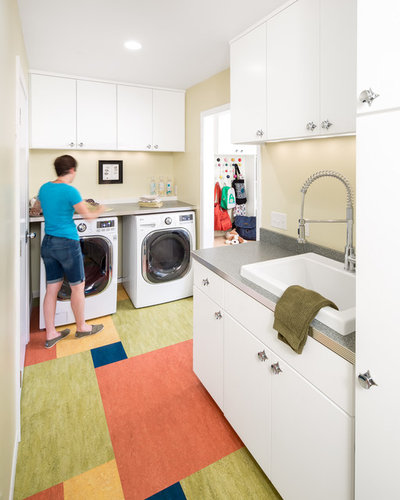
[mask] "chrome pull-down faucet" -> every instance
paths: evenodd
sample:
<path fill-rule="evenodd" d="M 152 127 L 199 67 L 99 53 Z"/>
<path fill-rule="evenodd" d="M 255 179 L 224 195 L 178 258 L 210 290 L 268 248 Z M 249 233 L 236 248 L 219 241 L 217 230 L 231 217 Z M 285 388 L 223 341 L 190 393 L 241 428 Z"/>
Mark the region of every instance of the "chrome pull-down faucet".
<path fill-rule="evenodd" d="M 305 223 L 347 223 L 347 229 L 344 268 L 349 271 L 355 271 L 356 262 L 355 251 L 353 245 L 353 212 L 352 191 L 348 180 L 341 174 L 337 172 L 324 170 L 326 171 L 319 171 L 313 174 L 306 180 L 301 189 L 302 195 L 301 214 L 300 214 L 298 230 L 298 243 L 306 243 L 305 234 Z M 345 186 L 347 193 L 346 215 L 346 219 L 342 219 L 320 220 L 304 219 L 304 208 L 305 196 L 310 185 L 316 180 L 322 177 L 334 177 L 341 181 Z"/>

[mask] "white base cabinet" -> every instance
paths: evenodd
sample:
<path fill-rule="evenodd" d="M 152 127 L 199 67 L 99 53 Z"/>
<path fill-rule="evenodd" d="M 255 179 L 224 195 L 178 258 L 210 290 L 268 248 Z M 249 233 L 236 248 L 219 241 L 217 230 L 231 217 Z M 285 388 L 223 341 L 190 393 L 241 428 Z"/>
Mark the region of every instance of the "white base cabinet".
<path fill-rule="evenodd" d="M 194 262 L 194 370 L 206 388 L 222 409 L 226 417 L 246 446 L 285 500 L 352 500 L 354 468 L 353 406 L 349 404 L 353 390 L 353 366 L 310 337 L 301 356 L 297 355 L 285 344 L 276 339 L 277 333 L 271 328 L 274 313 L 200 264 Z"/>

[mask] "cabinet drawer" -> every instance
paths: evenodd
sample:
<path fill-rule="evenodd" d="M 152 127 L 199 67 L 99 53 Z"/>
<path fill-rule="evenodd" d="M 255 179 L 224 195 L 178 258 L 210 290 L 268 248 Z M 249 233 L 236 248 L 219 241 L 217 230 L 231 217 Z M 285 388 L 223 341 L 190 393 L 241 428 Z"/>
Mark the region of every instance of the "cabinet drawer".
<path fill-rule="evenodd" d="M 224 280 L 216 274 L 198 262 L 193 260 L 194 266 L 194 284 L 208 296 L 217 303 L 222 305 L 223 301 L 224 286 L 225 280 Z"/>
<path fill-rule="evenodd" d="M 270 310 L 228 282 L 224 282 L 224 309 L 256 337 L 329 398 L 350 415 L 354 415 L 354 369 L 353 365 L 312 338 L 308 338 L 302 354 L 299 355 L 283 342 L 277 339 L 277 332 L 273 329 L 274 313 Z"/>

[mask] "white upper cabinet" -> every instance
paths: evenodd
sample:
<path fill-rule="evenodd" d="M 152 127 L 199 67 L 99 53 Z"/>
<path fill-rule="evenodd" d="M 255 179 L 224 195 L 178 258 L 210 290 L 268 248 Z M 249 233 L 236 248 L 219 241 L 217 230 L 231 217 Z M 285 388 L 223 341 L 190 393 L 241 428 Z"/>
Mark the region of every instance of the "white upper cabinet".
<path fill-rule="evenodd" d="M 185 147 L 185 92 L 162 90 L 153 90 L 153 146 L 154 150 L 169 151 L 184 151 Z"/>
<path fill-rule="evenodd" d="M 79 149 L 116 150 L 116 86 L 112 84 L 89 81 L 77 80 L 77 144 Z"/>
<path fill-rule="evenodd" d="M 232 117 L 232 143 L 280 140 L 355 133 L 356 95 L 356 0 L 297 0 L 269 17 L 263 24 L 231 43 L 231 95 Z M 258 138 L 253 135 L 261 129 L 262 133 Z"/>
<path fill-rule="evenodd" d="M 117 84 L 38 74 L 31 74 L 31 147 L 47 149 L 135 150 L 148 151 L 185 151 L 185 91 L 164 90 Z"/>
<path fill-rule="evenodd" d="M 31 74 L 31 148 L 38 148 L 61 149 L 76 148 L 76 80 L 74 79 L 56 77 L 36 74 Z"/>
<path fill-rule="evenodd" d="M 152 147 L 152 106 L 153 93 L 152 89 L 147 88 L 118 85 L 118 149 L 125 150 L 150 150 Z"/>
<path fill-rule="evenodd" d="M 317 134 L 319 117 L 319 78 L 318 55 L 318 6 L 319 0 L 300 0 L 267 21 L 267 139 L 272 140 L 277 139 L 313 136 Z"/>
<path fill-rule="evenodd" d="M 252 142 L 260 142 L 265 141 L 266 135 L 266 43 L 267 38 L 266 31 L 266 22 L 232 43 L 230 53 L 231 119 L 231 143 Z"/>
<path fill-rule="evenodd" d="M 355 0 L 320 0 L 320 116 L 319 126 L 321 134 L 354 133 L 356 129 L 356 83 L 357 33 L 356 26 L 357 6 Z"/>
<path fill-rule="evenodd" d="M 358 6 L 358 44 L 359 50 L 357 62 L 358 74 L 357 87 L 358 113 L 376 112 L 400 107 L 400 67 L 399 63 L 400 31 L 400 2 L 396 0 L 386 0 L 378 3 L 372 0 L 362 0 Z M 359 98 L 360 93 L 371 90 L 373 92 L 370 105 L 366 102 L 362 103 Z M 374 98 L 374 94 L 379 96 Z"/>

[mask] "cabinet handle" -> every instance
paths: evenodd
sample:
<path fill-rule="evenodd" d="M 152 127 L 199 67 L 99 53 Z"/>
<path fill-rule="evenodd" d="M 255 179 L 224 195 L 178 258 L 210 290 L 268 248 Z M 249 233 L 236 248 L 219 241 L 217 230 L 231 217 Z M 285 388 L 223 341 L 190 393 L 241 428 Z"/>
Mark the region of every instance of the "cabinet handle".
<path fill-rule="evenodd" d="M 155 146 L 154 144 L 154 149 L 159 149 L 157 148 L 159 147 L 157 143 Z"/>
<path fill-rule="evenodd" d="M 378 96 L 379 98 L 379 94 L 375 93 L 370 87 L 370 89 L 362 91 L 360 94 L 359 98 L 362 103 L 368 103 L 368 104 L 370 107 L 372 103 Z"/>
<path fill-rule="evenodd" d="M 321 126 L 323 129 L 327 129 L 327 130 L 333 125 L 328 119 L 323 121 L 322 120 Z"/>
<path fill-rule="evenodd" d="M 267 360 L 268 358 L 265 352 L 265 350 L 264 350 L 260 352 L 258 352 L 258 356 L 259 360 L 263 361 L 263 362 Z"/>
<path fill-rule="evenodd" d="M 207 277 L 206 279 L 204 279 L 202 280 L 203 286 L 207 286 L 209 285 L 209 281 Z"/>
<path fill-rule="evenodd" d="M 360 373 L 358 376 L 358 380 L 361 386 L 365 389 L 370 389 L 373 385 L 377 386 L 379 384 L 376 384 L 374 380 L 372 378 L 369 370 L 363 374 Z"/>
<path fill-rule="evenodd" d="M 256 134 L 258 137 L 262 137 L 264 135 L 264 131 L 262 129 L 258 129 L 260 130 L 257 130 Z"/>
<path fill-rule="evenodd" d="M 79 145 L 79 147 L 83 147 L 83 142 L 81 142 L 77 145 Z"/>
<path fill-rule="evenodd" d="M 70 142 L 69 145 L 70 147 L 74 147 L 75 145 L 75 143 L 74 142 Z"/>
<path fill-rule="evenodd" d="M 307 130 L 311 131 L 315 131 L 313 130 L 318 126 L 312 121 L 310 122 L 308 122 L 306 126 Z"/>
<path fill-rule="evenodd" d="M 222 316 L 221 311 L 217 311 L 219 312 L 215 312 L 215 319 L 217 320 L 222 319 Z"/>
<path fill-rule="evenodd" d="M 148 144 L 147 147 L 147 149 L 151 149 L 151 144 Z"/>
<path fill-rule="evenodd" d="M 279 365 L 279 362 L 277 362 L 273 364 L 272 363 L 271 368 L 274 374 L 278 374 L 277 375 L 282 372 L 282 370 Z"/>

